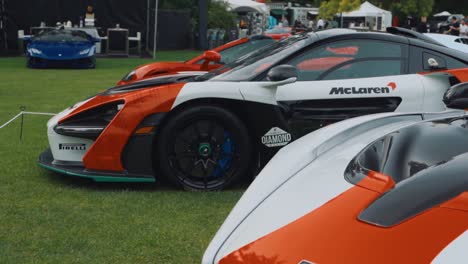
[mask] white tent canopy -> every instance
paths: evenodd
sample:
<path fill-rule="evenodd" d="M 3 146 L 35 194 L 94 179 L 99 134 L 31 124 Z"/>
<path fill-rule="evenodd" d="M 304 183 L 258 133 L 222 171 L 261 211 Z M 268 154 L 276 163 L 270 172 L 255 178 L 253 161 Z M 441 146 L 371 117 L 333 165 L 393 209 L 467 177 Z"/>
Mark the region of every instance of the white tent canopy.
<path fill-rule="evenodd" d="M 451 16 L 451 12 L 450 14 L 448 11 L 444 11 L 433 15 L 435 17 L 447 16 Z"/>
<path fill-rule="evenodd" d="M 389 26 L 391 26 L 392 14 L 391 12 L 380 8 L 366 1 L 366 2 L 362 3 L 359 9 L 351 12 L 345 13 L 343 13 L 343 17 L 381 17 L 382 19 L 382 27 L 385 28 Z"/>
<path fill-rule="evenodd" d="M 263 3 L 261 3 L 251 0 L 225 0 L 226 3 L 230 6 L 231 10 L 231 11 L 238 12 L 255 12 L 267 14 L 269 13 L 269 9 L 267 5 Z"/>

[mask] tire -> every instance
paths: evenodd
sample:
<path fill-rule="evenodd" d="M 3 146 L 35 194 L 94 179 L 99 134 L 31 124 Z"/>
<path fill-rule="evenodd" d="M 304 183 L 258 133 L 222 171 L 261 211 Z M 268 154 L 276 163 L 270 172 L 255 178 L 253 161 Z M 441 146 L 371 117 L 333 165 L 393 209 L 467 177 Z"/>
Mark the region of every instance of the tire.
<path fill-rule="evenodd" d="M 175 114 L 164 126 L 157 137 L 156 142 L 155 163 L 160 174 L 174 184 L 187 190 L 199 190 L 210 191 L 224 189 L 243 177 L 249 171 L 252 154 L 252 147 L 247 129 L 241 120 L 231 112 L 218 106 L 199 105 L 184 110 Z"/>

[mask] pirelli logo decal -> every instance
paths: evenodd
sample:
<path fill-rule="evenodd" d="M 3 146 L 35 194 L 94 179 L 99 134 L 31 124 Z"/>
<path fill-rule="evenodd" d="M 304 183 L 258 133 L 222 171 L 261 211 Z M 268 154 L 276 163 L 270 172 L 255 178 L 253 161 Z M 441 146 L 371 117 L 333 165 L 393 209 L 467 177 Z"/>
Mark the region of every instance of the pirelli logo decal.
<path fill-rule="evenodd" d="M 60 143 L 59 146 L 59 150 L 68 150 L 72 151 L 77 150 L 81 151 L 86 150 L 86 144 L 78 143 Z"/>
<path fill-rule="evenodd" d="M 329 95 L 336 95 L 355 94 L 387 94 L 391 92 L 396 89 L 396 83 L 394 82 L 390 82 L 384 87 L 334 87 L 330 89 Z"/>

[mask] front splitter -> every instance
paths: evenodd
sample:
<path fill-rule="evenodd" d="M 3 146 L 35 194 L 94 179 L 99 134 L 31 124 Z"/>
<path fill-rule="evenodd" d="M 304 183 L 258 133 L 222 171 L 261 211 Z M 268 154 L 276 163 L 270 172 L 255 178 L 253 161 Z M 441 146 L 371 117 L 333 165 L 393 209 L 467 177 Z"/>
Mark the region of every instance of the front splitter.
<path fill-rule="evenodd" d="M 40 154 L 38 161 L 38 165 L 43 168 L 62 174 L 70 176 L 86 178 L 90 179 L 96 182 L 155 182 L 155 178 L 147 176 L 141 175 L 130 175 L 125 173 L 121 173 L 107 172 L 87 170 L 82 166 L 65 166 L 53 164 L 54 159 L 51 151 L 48 149 Z"/>

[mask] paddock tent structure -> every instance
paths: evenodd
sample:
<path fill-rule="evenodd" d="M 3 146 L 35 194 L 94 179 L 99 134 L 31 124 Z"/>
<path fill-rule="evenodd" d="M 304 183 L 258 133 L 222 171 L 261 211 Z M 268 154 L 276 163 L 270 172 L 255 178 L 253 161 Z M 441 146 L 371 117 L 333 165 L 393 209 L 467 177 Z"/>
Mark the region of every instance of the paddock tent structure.
<path fill-rule="evenodd" d="M 433 15 L 435 17 L 442 17 L 447 16 L 445 17 L 451 16 L 451 12 L 450 14 L 448 11 L 444 11 Z"/>
<path fill-rule="evenodd" d="M 79 25 L 79 19 L 85 15 L 87 5 L 93 5 L 96 19 L 96 26 L 102 38 L 106 35 L 108 28 L 114 28 L 118 23 L 121 28 L 128 28 L 130 37 L 137 37 L 137 32 L 141 32 L 141 44 L 151 51 L 154 47 L 155 25 L 157 20 L 157 43 L 158 49 L 186 49 L 191 48 L 193 40 L 190 9 L 176 10 L 162 10 L 157 8 L 157 0 L 75 0 L 71 1 L 57 0 L 0 0 L 0 55 L 5 47 L 12 54 L 17 54 L 18 48 L 18 31 L 23 30 L 25 35 L 30 35 L 32 27 L 37 27 L 43 22 L 48 26 L 55 26 L 57 22 L 71 21 L 73 25 Z M 131 42 L 130 46 L 135 46 L 136 42 Z"/>
<path fill-rule="evenodd" d="M 266 4 L 250 0 L 226 0 L 225 2 L 227 3 L 233 12 L 254 12 L 266 14 L 269 14 L 269 9 L 267 5 Z"/>
<path fill-rule="evenodd" d="M 349 18 L 354 17 L 364 17 L 366 20 L 366 22 L 371 20 L 375 21 L 376 29 L 379 30 L 385 30 L 386 28 L 391 26 L 392 20 L 392 13 L 389 11 L 380 8 L 366 1 L 366 2 L 362 3 L 359 9 L 351 12 L 343 13 L 343 17 Z"/>

